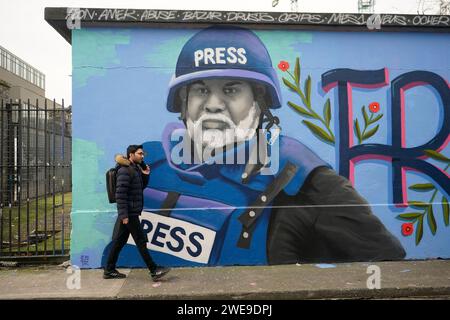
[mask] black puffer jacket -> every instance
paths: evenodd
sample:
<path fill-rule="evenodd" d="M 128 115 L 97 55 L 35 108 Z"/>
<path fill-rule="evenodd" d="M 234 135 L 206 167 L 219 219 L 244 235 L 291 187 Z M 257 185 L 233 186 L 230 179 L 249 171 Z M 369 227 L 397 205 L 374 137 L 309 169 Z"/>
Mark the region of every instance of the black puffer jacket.
<path fill-rule="evenodd" d="M 117 163 L 116 170 L 117 168 L 116 194 L 115 194 L 119 218 L 124 219 L 130 216 L 141 214 L 143 207 L 143 190 L 147 185 L 149 176 L 142 173 L 140 169 L 137 165 L 132 163 L 127 159 L 121 155 L 117 155 L 115 159 Z"/>

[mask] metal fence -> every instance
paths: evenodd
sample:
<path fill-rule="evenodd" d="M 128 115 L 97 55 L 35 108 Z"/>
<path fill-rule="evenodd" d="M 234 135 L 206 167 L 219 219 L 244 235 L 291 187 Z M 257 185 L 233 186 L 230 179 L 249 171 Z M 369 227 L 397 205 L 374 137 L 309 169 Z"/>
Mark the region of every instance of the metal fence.
<path fill-rule="evenodd" d="M 59 256 L 68 254 L 70 231 L 71 181 L 71 110 L 53 101 L 40 107 L 39 103 L 5 101 L 1 100 L 0 108 L 0 257 Z"/>

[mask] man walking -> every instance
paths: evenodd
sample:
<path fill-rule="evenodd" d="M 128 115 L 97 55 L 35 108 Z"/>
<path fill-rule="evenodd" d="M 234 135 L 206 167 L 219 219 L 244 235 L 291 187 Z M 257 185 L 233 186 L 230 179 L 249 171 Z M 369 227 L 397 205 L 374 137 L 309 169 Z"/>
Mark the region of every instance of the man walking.
<path fill-rule="evenodd" d="M 120 155 L 116 156 L 117 168 L 116 194 L 115 194 L 118 212 L 118 217 L 114 228 L 113 237 L 103 277 L 104 279 L 125 278 L 126 276 L 116 270 L 116 265 L 120 252 L 128 240 L 130 234 L 132 235 L 141 256 L 150 271 L 150 275 L 155 282 L 170 271 L 170 268 L 161 267 L 156 265 L 149 253 L 146 246 L 147 238 L 144 233 L 139 220 L 143 207 L 143 190 L 148 184 L 150 169 L 147 165 L 144 170 L 140 164 L 143 163 L 144 153 L 142 145 L 130 145 L 127 149 L 127 158 Z"/>

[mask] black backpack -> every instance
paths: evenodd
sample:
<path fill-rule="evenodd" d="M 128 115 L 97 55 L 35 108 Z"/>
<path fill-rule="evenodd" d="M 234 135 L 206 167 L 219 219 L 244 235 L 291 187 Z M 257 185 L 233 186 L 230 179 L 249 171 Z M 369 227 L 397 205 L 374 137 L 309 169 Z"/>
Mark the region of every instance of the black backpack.
<path fill-rule="evenodd" d="M 109 203 L 116 203 L 115 192 L 116 194 L 116 189 L 117 171 L 119 170 L 120 166 L 116 166 L 118 167 L 110 168 L 106 173 L 106 186 L 108 197 Z M 133 172 L 133 169 L 130 165 L 128 168 L 130 176 L 131 176 Z"/>

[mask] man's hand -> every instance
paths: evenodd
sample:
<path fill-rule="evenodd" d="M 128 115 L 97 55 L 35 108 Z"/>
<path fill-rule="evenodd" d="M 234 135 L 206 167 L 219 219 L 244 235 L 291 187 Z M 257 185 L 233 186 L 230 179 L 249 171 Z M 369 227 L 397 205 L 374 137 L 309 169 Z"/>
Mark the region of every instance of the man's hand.
<path fill-rule="evenodd" d="M 122 222 L 124 225 L 128 224 L 129 220 L 129 218 L 126 218 L 122 220 Z"/>
<path fill-rule="evenodd" d="M 146 168 L 144 171 L 141 167 L 142 173 L 143 173 L 147 175 L 151 174 L 150 173 L 150 168 L 147 164 L 146 167 Z"/>

